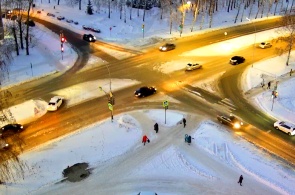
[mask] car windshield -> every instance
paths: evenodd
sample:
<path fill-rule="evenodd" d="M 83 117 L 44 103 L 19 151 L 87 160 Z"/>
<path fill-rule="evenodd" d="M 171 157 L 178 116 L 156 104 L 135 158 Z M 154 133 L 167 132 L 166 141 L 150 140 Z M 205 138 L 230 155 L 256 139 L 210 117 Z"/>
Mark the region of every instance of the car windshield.
<path fill-rule="evenodd" d="M 53 102 L 49 102 L 49 105 L 55 105 L 55 103 Z"/>

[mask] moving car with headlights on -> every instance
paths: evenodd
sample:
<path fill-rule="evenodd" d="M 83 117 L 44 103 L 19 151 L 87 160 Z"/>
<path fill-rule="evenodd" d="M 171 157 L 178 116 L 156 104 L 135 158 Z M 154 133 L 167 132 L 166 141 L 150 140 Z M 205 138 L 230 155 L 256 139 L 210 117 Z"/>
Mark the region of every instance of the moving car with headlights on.
<path fill-rule="evenodd" d="M 230 60 L 230 64 L 235 65 L 243 63 L 245 60 L 245 58 L 241 56 L 233 56 Z"/>
<path fill-rule="evenodd" d="M 175 49 L 176 45 L 175 47 L 175 44 L 167 43 L 166 44 L 160 47 L 159 48 L 160 51 L 167 51 Z"/>
<path fill-rule="evenodd" d="M 0 133 L 0 137 L 6 137 L 17 133 L 22 131 L 24 129 L 23 125 L 19 124 L 15 123 L 17 124 L 8 124 L 2 127 L 1 126 Z"/>
<path fill-rule="evenodd" d="M 157 89 L 154 87 L 149 87 L 146 86 L 142 87 L 138 89 L 134 92 L 134 95 L 137 97 L 144 97 L 149 96 L 156 93 Z"/>
<path fill-rule="evenodd" d="M 186 70 L 189 71 L 198 69 L 202 67 L 203 66 L 197 63 L 188 63 L 186 66 Z"/>
<path fill-rule="evenodd" d="M 95 42 L 96 41 L 96 37 L 94 35 L 90 34 L 84 34 L 83 36 L 83 40 L 90 42 Z"/>
<path fill-rule="evenodd" d="M 8 143 L 7 144 L 5 140 L 1 139 L 0 140 L 0 150 L 5 150 L 9 148 L 9 144 Z"/>
<path fill-rule="evenodd" d="M 55 111 L 62 105 L 63 101 L 63 97 L 57 96 L 55 96 L 51 98 L 47 106 L 47 110 L 50 111 Z"/>
<path fill-rule="evenodd" d="M 286 133 L 291 136 L 291 135 L 295 135 L 295 125 L 293 125 L 290 123 L 282 121 L 278 121 L 274 123 L 274 128 L 278 130 L 280 130 Z"/>
<path fill-rule="evenodd" d="M 217 120 L 221 123 L 227 125 L 236 129 L 242 128 L 241 127 L 243 124 L 243 122 L 241 121 L 236 117 L 232 115 L 228 116 L 221 115 L 217 115 Z"/>
<path fill-rule="evenodd" d="M 259 45 L 259 47 L 263 49 L 272 47 L 272 44 L 269 42 L 261 42 Z"/>

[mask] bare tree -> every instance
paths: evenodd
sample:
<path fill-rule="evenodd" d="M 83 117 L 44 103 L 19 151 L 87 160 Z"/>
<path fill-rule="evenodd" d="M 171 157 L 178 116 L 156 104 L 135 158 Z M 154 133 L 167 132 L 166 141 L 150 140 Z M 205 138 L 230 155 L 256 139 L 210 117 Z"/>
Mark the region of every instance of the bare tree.
<path fill-rule="evenodd" d="M 4 38 L 4 31 L 2 17 L 2 13 L 1 9 L 2 11 L 1 6 L 1 0 L 0 2 L 0 17 L 1 15 L 0 22 L 0 40 L 3 40 Z"/>
<path fill-rule="evenodd" d="M 13 146 L 7 150 L 0 150 L 0 181 L 3 182 L 10 181 L 14 181 L 20 177 L 24 178 L 24 172 L 25 164 L 17 157 L 23 149 L 23 143 L 20 138 L 16 135 L 9 138 L 9 140 L 5 140 L 5 142 L 13 144 Z M 2 83 L 9 78 L 9 66 L 8 66 L 11 61 L 12 57 L 11 52 L 12 54 L 12 44 L 10 40 L 4 40 L 0 44 L 0 103 L 0 110 L 1 122 L 5 123 L 15 122 L 15 119 L 10 111 L 9 106 L 9 99 L 11 99 L 12 93 L 7 89 L 1 89 Z"/>
<path fill-rule="evenodd" d="M 287 56 L 286 65 L 288 66 L 290 58 L 290 55 L 293 48 L 294 41 L 295 35 L 295 20 L 294 16 L 290 15 L 291 14 L 286 14 L 282 19 L 283 26 L 281 30 L 279 32 L 281 35 L 279 39 L 277 40 L 287 43 L 286 47 L 277 49 L 278 53 L 281 55 L 286 52 L 287 52 Z"/>

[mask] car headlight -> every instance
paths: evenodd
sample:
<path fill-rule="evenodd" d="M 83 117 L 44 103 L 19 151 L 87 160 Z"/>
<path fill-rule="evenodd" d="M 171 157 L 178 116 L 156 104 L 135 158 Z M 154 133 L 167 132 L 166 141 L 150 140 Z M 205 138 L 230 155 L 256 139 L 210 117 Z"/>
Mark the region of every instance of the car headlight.
<path fill-rule="evenodd" d="M 238 123 L 234 123 L 234 128 L 236 129 L 238 129 L 242 126 Z"/>

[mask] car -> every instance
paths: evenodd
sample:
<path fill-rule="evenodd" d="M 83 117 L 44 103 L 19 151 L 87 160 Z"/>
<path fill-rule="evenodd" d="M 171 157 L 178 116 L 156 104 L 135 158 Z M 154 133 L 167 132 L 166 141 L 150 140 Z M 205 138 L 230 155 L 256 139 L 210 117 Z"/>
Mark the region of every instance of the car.
<path fill-rule="evenodd" d="M 90 42 L 95 42 L 96 41 L 96 37 L 94 35 L 90 34 L 84 34 L 83 36 L 83 40 Z"/>
<path fill-rule="evenodd" d="M 136 195 L 157 195 L 157 193 L 149 191 L 143 191 L 141 192 L 140 192 Z"/>
<path fill-rule="evenodd" d="M 51 98 L 47 106 L 47 110 L 50 111 L 55 111 L 62 105 L 63 101 L 63 97 L 57 96 L 55 96 Z"/>
<path fill-rule="evenodd" d="M 278 130 L 280 130 L 286 133 L 291 136 L 291 135 L 295 135 L 295 125 L 293 125 L 290 123 L 283 121 L 276 121 L 274 124 L 274 128 Z"/>
<path fill-rule="evenodd" d="M 245 60 L 245 58 L 241 56 L 233 56 L 230 60 L 230 64 L 235 65 L 243 63 Z"/>
<path fill-rule="evenodd" d="M 142 87 L 138 89 L 134 92 L 134 95 L 137 97 L 144 97 L 149 96 L 156 93 L 157 91 L 158 90 L 154 87 L 149 87 L 145 86 L 143 87 Z"/>
<path fill-rule="evenodd" d="M 243 124 L 243 122 L 241 121 L 236 117 L 231 114 L 230 115 L 230 116 L 221 115 L 217 115 L 217 120 L 221 123 L 227 125 L 236 129 L 242 128 L 241 127 Z"/>
<path fill-rule="evenodd" d="M 64 20 L 66 18 L 62 16 L 58 16 L 57 19 L 60 20 Z"/>
<path fill-rule="evenodd" d="M 9 148 L 9 144 L 8 143 L 7 144 L 5 140 L 1 139 L 0 140 L 0 150 L 5 150 Z"/>
<path fill-rule="evenodd" d="M 91 31 L 99 33 L 101 32 L 100 29 L 95 28 L 91 28 Z"/>
<path fill-rule="evenodd" d="M 69 19 L 67 19 L 66 22 L 71 23 L 73 23 L 73 20 Z"/>
<path fill-rule="evenodd" d="M 198 69 L 202 67 L 203 66 L 197 63 L 188 63 L 186 66 L 186 70 L 188 71 Z"/>
<path fill-rule="evenodd" d="M 272 47 L 272 44 L 269 42 L 261 42 L 259 45 L 259 47 L 263 49 Z"/>
<path fill-rule="evenodd" d="M 47 13 L 47 16 L 50 16 L 55 17 L 55 14 L 49 13 Z"/>
<path fill-rule="evenodd" d="M 176 45 L 175 47 L 175 44 L 169 43 L 164 44 L 163 46 L 159 47 L 159 50 L 162 51 L 167 51 L 175 49 Z"/>
<path fill-rule="evenodd" d="M 20 132 L 24 129 L 24 126 L 20 124 L 16 123 L 14 124 L 8 124 L 2 127 L 1 126 L 0 133 L 0 137 L 4 137 Z"/>
<path fill-rule="evenodd" d="M 91 27 L 84 25 L 81 27 L 85 30 L 91 30 Z"/>
<path fill-rule="evenodd" d="M 80 23 L 76 21 L 75 20 L 74 24 L 77 25 Z"/>

